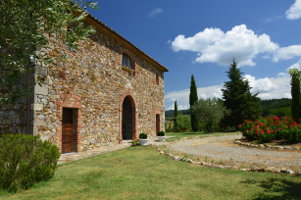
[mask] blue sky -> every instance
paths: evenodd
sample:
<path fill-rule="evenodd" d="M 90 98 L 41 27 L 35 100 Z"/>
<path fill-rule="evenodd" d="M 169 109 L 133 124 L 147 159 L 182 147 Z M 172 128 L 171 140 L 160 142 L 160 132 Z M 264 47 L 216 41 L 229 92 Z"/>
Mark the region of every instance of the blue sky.
<path fill-rule="evenodd" d="M 169 72 L 165 74 L 165 97 L 166 109 L 172 109 L 173 102 L 177 100 L 180 109 L 188 108 L 188 99 L 191 74 L 194 74 L 198 88 L 199 98 L 221 97 L 220 90 L 227 79 L 226 72 L 233 57 L 238 61 L 241 69 L 253 88 L 251 92 L 259 92 L 259 96 L 263 99 L 290 97 L 290 79 L 287 71 L 289 67 L 300 67 L 301 61 L 301 0 L 229 0 L 225 1 L 219 0 L 150 0 L 146 1 L 138 0 L 103 0 L 99 2 L 100 10 L 90 11 L 96 17 L 169 69 Z"/>

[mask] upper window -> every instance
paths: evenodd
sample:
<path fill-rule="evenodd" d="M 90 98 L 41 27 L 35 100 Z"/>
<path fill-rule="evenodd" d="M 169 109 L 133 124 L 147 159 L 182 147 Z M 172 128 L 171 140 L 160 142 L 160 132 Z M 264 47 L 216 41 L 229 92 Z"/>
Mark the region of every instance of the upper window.
<path fill-rule="evenodd" d="M 129 56 L 127 54 L 123 54 L 122 57 L 122 66 L 129 68 L 134 68 L 133 65 L 133 63 Z"/>
<path fill-rule="evenodd" d="M 159 76 L 160 75 L 156 74 L 156 84 L 159 85 Z"/>

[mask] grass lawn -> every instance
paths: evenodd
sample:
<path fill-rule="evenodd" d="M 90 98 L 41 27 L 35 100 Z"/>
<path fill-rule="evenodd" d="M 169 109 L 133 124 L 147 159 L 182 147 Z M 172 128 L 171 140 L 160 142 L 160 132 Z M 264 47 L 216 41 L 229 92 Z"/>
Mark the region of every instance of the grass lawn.
<path fill-rule="evenodd" d="M 126 149 L 97 156 L 69 163 L 59 166 L 54 178 L 48 182 L 37 184 L 34 188 L 14 194 L 10 194 L 0 190 L 0 199 L 11 200 L 18 200 L 22 199 L 33 200 L 42 200 L 46 199 L 63 200 L 70 199 L 74 200 L 85 199 L 83 200 L 96 199 L 102 200 L 111 199 L 135 199 L 139 200 L 146 199 L 177 199 L 181 200 L 190 199 L 200 199 L 209 200 L 214 199 L 233 200 L 237 199 L 276 200 L 283 200 L 287 199 L 294 200 L 301 199 L 301 176 L 278 175 L 267 173 L 255 173 L 230 170 L 215 169 L 191 165 L 191 164 L 172 160 L 168 157 L 161 155 L 151 147 L 131 147 Z"/>
<path fill-rule="evenodd" d="M 213 133 L 195 132 L 167 132 L 166 135 L 169 136 L 174 136 L 170 138 L 165 139 L 167 140 L 166 141 L 170 142 L 182 139 L 183 138 L 201 137 L 216 136 L 227 135 L 242 134 L 238 132 L 221 132 Z"/>

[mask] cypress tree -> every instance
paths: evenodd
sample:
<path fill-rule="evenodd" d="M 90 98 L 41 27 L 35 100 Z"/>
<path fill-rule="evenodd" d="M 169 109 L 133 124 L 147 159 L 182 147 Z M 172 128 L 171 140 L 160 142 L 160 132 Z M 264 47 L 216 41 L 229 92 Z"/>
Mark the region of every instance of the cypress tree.
<path fill-rule="evenodd" d="M 175 101 L 174 106 L 174 130 L 177 131 L 178 131 L 178 125 L 177 121 L 178 111 L 177 101 Z"/>
<path fill-rule="evenodd" d="M 298 121 L 301 117 L 301 105 L 300 88 L 300 74 L 301 72 L 297 69 L 291 69 L 289 72 L 291 76 L 291 91 L 292 101 L 291 108 L 292 118 L 296 121 Z"/>
<path fill-rule="evenodd" d="M 192 106 L 196 104 L 198 100 L 197 88 L 194 77 L 192 74 L 191 79 L 190 90 L 189 101 L 190 105 L 191 121 L 191 127 L 194 132 L 196 132 L 198 129 L 198 121 L 196 115 L 193 113 L 191 111 Z"/>
<path fill-rule="evenodd" d="M 242 74 L 238 67 L 237 68 L 237 64 L 234 59 L 230 67 L 229 71 L 227 73 L 230 81 L 224 83 L 224 89 L 222 89 L 223 95 L 223 102 L 225 107 L 230 111 L 229 115 L 225 116 L 223 123 L 227 126 L 231 126 L 236 128 L 240 124 L 245 120 L 249 119 L 250 120 L 254 120 L 258 119 L 261 111 L 260 106 L 260 100 L 257 96 L 257 94 L 253 95 L 250 93 L 251 88 L 249 85 L 248 81 L 243 79 Z"/>

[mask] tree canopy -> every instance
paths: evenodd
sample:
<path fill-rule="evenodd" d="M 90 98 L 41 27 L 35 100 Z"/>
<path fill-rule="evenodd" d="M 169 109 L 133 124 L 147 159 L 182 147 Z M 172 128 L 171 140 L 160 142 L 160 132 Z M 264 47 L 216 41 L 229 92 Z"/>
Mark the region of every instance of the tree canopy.
<path fill-rule="evenodd" d="M 178 131 L 178 127 L 177 118 L 179 114 L 178 111 L 177 101 L 175 101 L 174 104 L 174 127 L 175 131 Z"/>
<path fill-rule="evenodd" d="M 198 100 L 197 88 L 194 77 L 192 74 L 191 78 L 190 91 L 189 99 L 190 107 L 190 111 L 192 108 L 192 106 L 196 104 Z M 196 117 L 194 113 L 192 111 L 191 113 L 191 127 L 194 132 L 198 130 L 198 122 Z"/>
<path fill-rule="evenodd" d="M 251 88 L 249 85 L 248 81 L 243 79 L 242 73 L 238 67 L 237 68 L 237 64 L 234 59 L 230 67 L 229 71 L 227 73 L 230 80 L 224 84 L 224 89 L 222 89 L 224 106 L 230 111 L 229 115 L 225 116 L 224 121 L 223 119 L 225 125 L 230 126 L 237 128 L 237 125 L 241 124 L 244 120 L 248 119 L 250 120 L 254 120 L 258 118 L 261 112 L 260 105 L 260 100 L 257 96 L 257 94 L 251 94 Z"/>
<path fill-rule="evenodd" d="M 211 132 L 214 131 L 214 127 L 218 126 L 220 121 L 228 112 L 223 105 L 223 103 L 215 98 L 211 99 L 210 98 L 206 100 L 200 99 L 192 106 L 192 112 L 196 117 L 198 123 L 203 124 L 207 132 Z"/>
<path fill-rule="evenodd" d="M 49 36 L 54 35 L 65 41 L 69 48 L 75 49 L 77 46 L 77 41 L 86 37 L 93 32 L 92 28 L 85 25 L 83 20 L 88 14 L 83 10 L 86 8 L 96 8 L 97 4 L 93 1 L 79 0 L 1 0 L 0 5 L 0 72 L 0 104 L 4 104 L 13 103 L 25 95 L 30 88 L 26 88 L 21 84 L 23 75 L 34 71 L 34 66 L 37 62 L 42 65 L 48 65 L 51 61 L 46 52 L 35 53 L 42 48 L 48 48 Z M 35 77 L 34 81 L 37 82 L 43 81 L 44 77 Z"/>
<path fill-rule="evenodd" d="M 290 69 L 289 72 L 291 76 L 291 90 L 292 100 L 291 109 L 292 117 L 295 121 L 299 121 L 297 120 L 301 119 L 301 104 L 300 83 L 300 79 L 301 73 L 299 69 L 298 69 L 292 68 L 294 69 Z"/>

